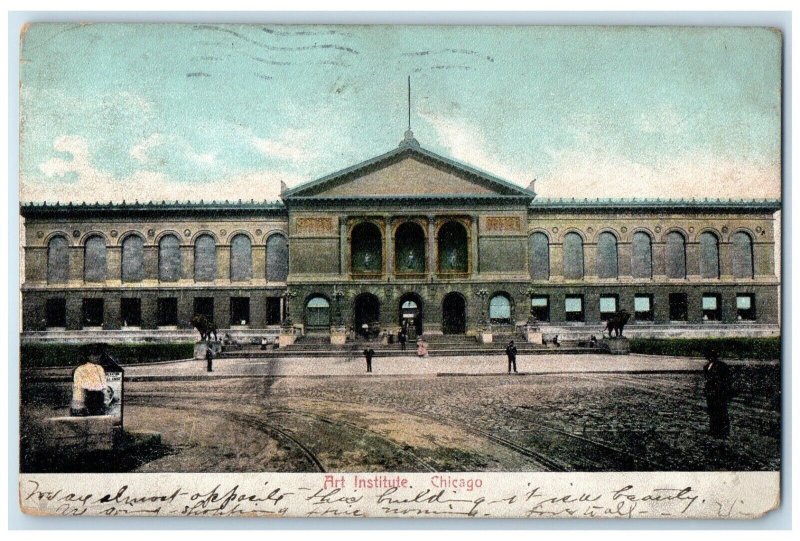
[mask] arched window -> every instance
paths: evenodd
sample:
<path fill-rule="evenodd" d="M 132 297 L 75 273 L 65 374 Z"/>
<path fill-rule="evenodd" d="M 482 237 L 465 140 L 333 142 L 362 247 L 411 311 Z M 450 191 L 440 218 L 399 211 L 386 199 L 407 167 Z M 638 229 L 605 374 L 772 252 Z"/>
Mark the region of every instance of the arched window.
<path fill-rule="evenodd" d="M 635 278 L 639 278 L 652 279 L 652 240 L 649 234 L 642 232 L 637 232 L 633 234 L 632 243 L 631 275 Z"/>
<path fill-rule="evenodd" d="M 670 232 L 666 238 L 666 275 L 670 278 L 686 278 L 686 257 L 685 238 L 680 232 Z"/>
<path fill-rule="evenodd" d="M 173 282 L 180 280 L 181 268 L 181 260 L 180 241 L 175 235 L 167 235 L 162 237 L 159 243 L 159 280 L 166 282 Z"/>
<path fill-rule="evenodd" d="M 102 282 L 106 280 L 107 276 L 106 242 L 104 238 L 98 235 L 88 237 L 85 243 L 84 252 L 84 280 L 87 282 Z"/>
<path fill-rule="evenodd" d="M 732 238 L 732 255 L 733 259 L 732 264 L 732 270 L 735 278 L 754 278 L 753 238 L 746 232 L 736 232 Z"/>
<path fill-rule="evenodd" d="M 252 279 L 252 249 L 251 242 L 248 236 L 243 234 L 236 234 L 231 241 L 230 272 L 230 277 L 231 281 L 243 281 Z"/>
<path fill-rule="evenodd" d="M 467 233 L 465 227 L 461 224 L 454 221 L 450 221 L 442 226 L 439 230 L 438 237 L 438 258 L 439 272 L 444 273 L 464 273 L 468 271 L 468 246 Z"/>
<path fill-rule="evenodd" d="M 702 232 L 699 237 L 700 245 L 700 273 L 703 278 L 711 278 L 718 279 L 720 275 L 719 254 L 719 241 L 716 235 L 710 232 Z"/>
<path fill-rule="evenodd" d="M 396 269 L 398 273 L 421 273 L 425 272 L 425 261 L 426 257 L 425 248 L 425 235 L 421 226 L 414 222 L 405 222 L 397 230 L 395 238 L 395 247 Z"/>
<path fill-rule="evenodd" d="M 351 268 L 353 273 L 370 274 L 380 274 L 382 271 L 382 237 L 380 229 L 374 224 L 369 222 L 363 222 L 354 227 L 351 234 Z"/>
<path fill-rule="evenodd" d="M 511 301 L 507 295 L 500 293 L 502 294 L 497 294 L 490 299 L 489 312 L 489 317 L 492 322 L 507 323 L 511 323 L 511 308 L 512 306 Z"/>
<path fill-rule="evenodd" d="M 198 237 L 195 242 L 194 277 L 196 281 L 200 282 L 215 281 L 217 274 L 216 244 L 214 238 L 209 235 L 205 234 Z"/>
<path fill-rule="evenodd" d="M 133 234 L 128 236 L 123 240 L 122 247 L 122 256 L 121 267 L 122 281 L 127 282 L 135 282 L 142 281 L 144 277 L 143 246 L 144 242 L 141 236 Z"/>
<path fill-rule="evenodd" d="M 61 235 L 52 237 L 48 244 L 47 261 L 47 283 L 66 283 L 69 278 L 69 241 Z"/>
<path fill-rule="evenodd" d="M 598 278 L 618 278 L 618 259 L 617 240 L 615 236 L 608 232 L 604 232 L 599 235 L 597 243 L 597 249 L 596 270 Z"/>
<path fill-rule="evenodd" d="M 306 325 L 310 327 L 325 327 L 330 325 L 330 306 L 328 301 L 324 297 L 318 296 L 310 298 L 306 305 Z"/>
<path fill-rule="evenodd" d="M 530 236 L 530 270 L 531 278 L 535 280 L 548 280 L 550 275 L 549 242 L 548 238 L 544 233 L 536 232 Z"/>
<path fill-rule="evenodd" d="M 267 275 L 267 281 L 272 282 L 286 282 L 288 275 L 288 264 L 289 258 L 287 238 L 281 234 L 272 234 L 267 241 L 266 267 Z"/>
<path fill-rule="evenodd" d="M 584 275 L 584 262 L 583 239 L 576 233 L 572 232 L 566 234 L 563 241 L 564 277 L 568 279 L 582 279 Z"/>

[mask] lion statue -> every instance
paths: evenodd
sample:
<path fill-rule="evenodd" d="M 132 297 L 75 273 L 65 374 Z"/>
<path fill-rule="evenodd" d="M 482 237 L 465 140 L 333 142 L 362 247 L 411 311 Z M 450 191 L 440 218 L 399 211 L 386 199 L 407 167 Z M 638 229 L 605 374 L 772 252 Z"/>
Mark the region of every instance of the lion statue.
<path fill-rule="evenodd" d="M 608 318 L 605 329 L 609 334 L 609 338 L 616 337 L 618 338 L 623 337 L 623 331 L 624 327 L 630 319 L 631 315 L 630 313 L 623 309 L 618 311 Z"/>
<path fill-rule="evenodd" d="M 190 321 L 191 325 L 200 333 L 201 339 L 204 341 L 209 340 L 213 333 L 214 341 L 217 341 L 217 328 L 212 320 L 209 320 L 206 316 L 199 314 L 195 314 Z"/>

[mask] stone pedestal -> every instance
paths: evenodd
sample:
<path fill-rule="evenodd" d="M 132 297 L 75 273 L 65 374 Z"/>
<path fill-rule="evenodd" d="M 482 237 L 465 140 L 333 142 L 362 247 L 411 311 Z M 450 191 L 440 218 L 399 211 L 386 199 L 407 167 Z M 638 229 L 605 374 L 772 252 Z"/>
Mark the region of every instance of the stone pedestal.
<path fill-rule="evenodd" d="M 543 342 L 543 334 L 538 327 L 533 327 L 527 326 L 524 330 L 525 337 L 527 342 L 541 345 Z"/>
<path fill-rule="evenodd" d="M 493 342 L 493 333 L 490 331 L 478 331 L 476 335 L 476 340 L 480 343 L 485 344 Z"/>
<path fill-rule="evenodd" d="M 348 337 L 347 330 L 345 327 L 331 327 L 330 341 L 331 345 L 345 345 Z"/>
<path fill-rule="evenodd" d="M 194 359 L 199 360 L 205 360 L 207 347 L 207 342 L 203 341 L 197 341 L 194 346 Z M 211 342 L 211 351 L 215 358 L 219 356 L 222 351 L 222 345 L 220 341 Z"/>
<path fill-rule="evenodd" d="M 630 354 L 630 343 L 628 339 L 623 337 L 618 338 L 603 339 L 602 345 L 607 351 L 613 355 L 626 355 Z"/>
<path fill-rule="evenodd" d="M 48 432 L 46 446 L 61 452 L 67 450 L 74 452 L 108 451 L 113 449 L 122 432 L 122 428 L 119 417 L 105 415 L 101 416 L 67 417 L 57 417 L 47 419 Z"/>
<path fill-rule="evenodd" d="M 278 342 L 279 348 L 281 348 L 294 344 L 296 340 L 296 336 L 294 334 L 282 332 L 278 337 Z"/>

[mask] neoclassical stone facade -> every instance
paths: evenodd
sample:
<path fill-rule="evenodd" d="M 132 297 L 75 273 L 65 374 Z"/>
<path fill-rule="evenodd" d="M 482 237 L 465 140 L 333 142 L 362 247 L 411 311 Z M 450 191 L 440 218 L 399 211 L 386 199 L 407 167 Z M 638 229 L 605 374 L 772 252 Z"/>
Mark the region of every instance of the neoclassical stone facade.
<path fill-rule="evenodd" d="M 779 333 L 779 279 L 775 271 L 775 212 L 781 208 L 778 201 L 704 200 L 548 200 L 484 172 L 423 149 L 409 133 L 396 150 L 284 192 L 279 202 L 167 203 L 88 205 L 22 205 L 24 229 L 23 337 L 28 339 L 131 330 L 148 339 L 170 339 L 189 332 L 190 316 L 200 312 L 214 319 L 219 328 L 259 336 L 277 332 L 288 321 L 310 333 L 328 333 L 331 327 L 397 330 L 402 324 L 425 334 L 472 334 L 485 325 L 506 333 L 533 319 L 563 334 L 596 328 L 609 313 L 623 308 L 632 313 L 633 334 L 660 336 L 677 329 L 695 335 L 759 335 Z"/>

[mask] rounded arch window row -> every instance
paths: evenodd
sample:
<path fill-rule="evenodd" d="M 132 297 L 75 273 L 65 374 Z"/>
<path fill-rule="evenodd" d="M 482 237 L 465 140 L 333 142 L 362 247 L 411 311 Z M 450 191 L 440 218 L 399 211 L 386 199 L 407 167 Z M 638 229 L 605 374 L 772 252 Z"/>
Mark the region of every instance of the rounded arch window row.
<path fill-rule="evenodd" d="M 675 230 L 669 231 L 664 235 L 663 250 L 658 251 L 659 256 L 663 255 L 663 262 L 655 261 L 653 236 L 645 230 L 636 230 L 631 234 L 630 265 L 630 275 L 635 278 L 653 279 L 655 263 L 662 263 L 665 275 L 669 278 L 687 279 L 687 236 L 681 231 Z M 617 279 L 620 275 L 620 263 L 619 238 L 611 231 L 601 231 L 596 237 L 595 264 L 594 275 L 603 279 Z M 587 274 L 585 254 L 585 237 L 577 231 L 566 231 L 561 240 L 563 278 L 574 280 L 583 279 Z M 736 278 L 753 278 L 755 274 L 753 238 L 748 231 L 738 230 L 731 235 L 730 252 L 732 274 Z M 702 278 L 719 279 L 721 274 L 720 251 L 720 237 L 714 231 L 704 230 L 697 235 L 699 273 Z M 533 231 L 529 237 L 529 268 L 531 278 L 535 280 L 549 280 L 551 273 L 551 241 L 544 231 Z"/>
<path fill-rule="evenodd" d="M 698 228 L 691 227 L 673 226 L 653 229 L 639 226 L 628 229 L 624 227 L 620 230 L 612 227 L 605 227 L 595 230 L 591 228 L 585 229 L 577 227 L 557 228 L 536 227 L 529 230 L 528 235 L 540 234 L 546 238 L 550 244 L 562 244 L 566 236 L 570 234 L 577 234 L 587 244 L 596 244 L 602 235 L 609 234 L 615 237 L 619 243 L 627 244 L 632 242 L 635 234 L 644 234 L 650 237 L 654 244 L 666 244 L 669 234 L 676 233 L 682 235 L 687 243 L 698 244 L 704 235 L 710 234 L 716 237 L 720 243 L 733 244 L 737 236 L 742 234 L 747 236 L 754 242 L 758 235 L 748 227 L 734 227 L 729 230 L 725 227 L 721 229 L 709 226 Z"/>
<path fill-rule="evenodd" d="M 385 238 L 386 232 L 379 224 L 372 220 L 363 220 L 352 224 L 348 232 L 349 252 L 349 267 L 352 274 L 360 276 L 379 276 L 388 271 L 387 259 L 395 273 L 411 275 L 432 272 L 432 265 L 439 274 L 465 274 L 469 272 L 471 263 L 471 236 L 468 225 L 460 218 L 436 220 L 435 228 L 418 220 L 410 219 L 395 224 L 388 230 L 391 237 L 391 245 L 387 247 Z M 386 253 L 388 247 L 392 251 L 391 255 Z"/>
<path fill-rule="evenodd" d="M 83 278 L 85 282 L 103 282 L 108 279 L 108 244 L 104 235 L 88 233 L 83 242 Z M 158 280 L 167 282 L 178 281 L 181 277 L 183 262 L 182 244 L 178 235 L 168 232 L 159 237 L 157 242 Z M 194 280 L 200 282 L 212 281 L 218 278 L 217 242 L 213 234 L 201 232 L 193 239 L 192 245 L 194 266 L 193 271 Z M 145 242 L 142 236 L 132 233 L 121 239 L 120 277 L 123 282 L 135 282 L 145 280 Z M 288 275 L 288 239 L 281 231 L 268 234 L 265 244 L 265 272 L 267 281 L 284 282 Z M 253 266 L 252 237 L 242 232 L 232 234 L 230 242 L 230 261 L 228 275 L 232 281 L 246 281 L 253 278 Z M 70 276 L 70 245 L 65 235 L 54 234 L 47 241 L 47 283 L 66 283 Z"/>

